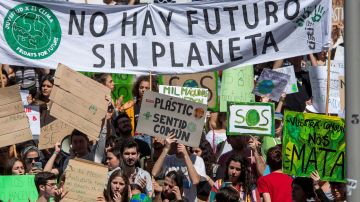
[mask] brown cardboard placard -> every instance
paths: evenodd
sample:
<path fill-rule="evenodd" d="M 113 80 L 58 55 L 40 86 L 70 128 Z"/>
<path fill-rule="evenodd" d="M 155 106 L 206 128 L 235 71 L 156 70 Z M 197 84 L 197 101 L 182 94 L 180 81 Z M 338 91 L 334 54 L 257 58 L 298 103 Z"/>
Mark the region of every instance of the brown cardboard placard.
<path fill-rule="evenodd" d="M 80 131 L 89 136 L 90 139 L 96 139 L 99 135 L 107 110 L 107 102 L 105 101 L 105 97 L 110 96 L 111 90 L 107 87 L 77 72 L 62 64 L 59 64 L 55 75 L 55 83 L 50 98 L 52 103 L 50 107 L 50 115 L 64 122 L 68 125 Z"/>
<path fill-rule="evenodd" d="M 2 147 L 19 143 L 32 139 L 32 135 L 27 115 L 25 114 L 20 95 L 19 87 L 15 85 L 10 87 L 0 88 L 0 124 L 1 128 L 0 133 L 0 147 Z"/>
<path fill-rule="evenodd" d="M 92 100 L 85 100 L 58 87 L 54 86 L 55 90 L 56 88 L 56 92 L 52 97 L 52 101 L 56 103 L 60 103 L 61 106 L 69 111 L 75 112 L 83 118 L 86 119 L 96 125 L 101 126 L 102 120 L 105 117 L 102 115 L 106 114 L 106 110 L 97 107 L 96 105 L 92 103 Z M 89 110 L 92 106 L 93 110 Z"/>
<path fill-rule="evenodd" d="M 70 159 L 66 171 L 65 191 L 69 191 L 65 197 L 62 201 L 81 201 L 85 202 L 92 201 L 96 201 L 97 197 L 101 196 L 105 187 L 108 177 L 107 173 L 109 169 L 101 164 L 97 164 L 93 162 L 80 159 Z"/>
<path fill-rule="evenodd" d="M 6 146 L 15 144 L 24 142 L 30 140 L 32 140 L 32 133 L 30 129 L 31 128 L 25 128 L 25 129 L 17 131 L 10 133 L 8 133 L 4 135 L 0 135 L 0 147 L 4 147 Z"/>
<path fill-rule="evenodd" d="M 58 119 L 56 119 L 46 125 L 41 127 L 41 134 L 39 137 L 39 142 L 38 147 L 41 151 L 41 149 L 53 148 L 56 142 L 61 142 L 64 137 L 71 134 L 74 129 L 74 128 L 65 123 Z"/>
<path fill-rule="evenodd" d="M 8 116 L 0 118 L 0 124 L 1 126 L 0 135 L 5 135 L 5 134 L 29 128 L 29 124 L 27 115 L 24 113 L 17 113 L 19 114 L 15 114 Z"/>
<path fill-rule="evenodd" d="M 21 101 L 20 93 L 19 91 L 19 87 L 17 85 L 13 85 L 13 86 L 2 88 L 0 88 L 0 106 L 12 103 L 19 101 Z"/>
<path fill-rule="evenodd" d="M 84 133 L 88 136 L 90 140 L 95 139 L 99 136 L 100 132 L 100 128 L 83 118 L 65 109 L 56 103 L 53 103 L 51 108 L 50 115 L 54 116 L 76 129 Z"/>
<path fill-rule="evenodd" d="M 105 101 L 105 95 L 111 95 L 111 90 L 107 87 L 100 83 L 99 83 L 92 79 L 65 66 L 66 65 L 59 64 L 57 71 L 60 70 L 60 72 L 55 75 L 55 85 L 56 85 L 74 95 L 86 100 L 90 101 L 99 108 L 105 111 L 107 110 L 107 104 Z"/>
<path fill-rule="evenodd" d="M 14 114 L 20 113 L 24 111 L 23 106 L 23 105 L 22 101 L 17 101 L 15 102 L 3 105 L 0 105 L 0 117 L 5 117 Z"/>

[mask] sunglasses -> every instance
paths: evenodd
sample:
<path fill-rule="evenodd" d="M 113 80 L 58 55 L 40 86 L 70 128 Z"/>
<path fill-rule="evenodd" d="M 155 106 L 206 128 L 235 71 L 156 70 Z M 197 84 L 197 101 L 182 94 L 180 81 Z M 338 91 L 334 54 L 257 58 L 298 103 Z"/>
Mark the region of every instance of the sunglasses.
<path fill-rule="evenodd" d="M 36 157 L 34 158 L 25 158 L 25 163 L 27 163 L 28 164 L 34 162 L 32 161 L 36 162 L 39 162 L 40 161 L 40 157 Z"/>

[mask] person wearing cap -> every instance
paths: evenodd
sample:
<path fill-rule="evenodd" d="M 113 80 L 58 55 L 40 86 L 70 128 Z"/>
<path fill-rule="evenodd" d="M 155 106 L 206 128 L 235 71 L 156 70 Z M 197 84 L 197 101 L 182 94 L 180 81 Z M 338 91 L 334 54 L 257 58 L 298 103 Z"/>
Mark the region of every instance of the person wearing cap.
<path fill-rule="evenodd" d="M 23 161 L 25 162 L 26 173 L 31 174 L 36 174 L 42 171 L 42 167 L 41 158 L 40 152 L 38 148 L 34 146 L 29 146 L 25 148 L 24 148 L 22 152 L 21 151 Z"/>

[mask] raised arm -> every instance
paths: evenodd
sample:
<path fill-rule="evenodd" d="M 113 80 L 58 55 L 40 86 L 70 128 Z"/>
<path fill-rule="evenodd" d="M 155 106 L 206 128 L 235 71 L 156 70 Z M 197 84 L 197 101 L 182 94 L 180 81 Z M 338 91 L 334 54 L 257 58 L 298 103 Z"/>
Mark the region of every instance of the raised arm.
<path fill-rule="evenodd" d="M 186 145 L 180 144 L 178 144 L 177 150 L 183 154 L 184 160 L 187 167 L 188 173 L 189 176 L 192 183 L 193 184 L 197 185 L 200 181 L 200 177 L 196 170 L 185 146 Z"/>
<path fill-rule="evenodd" d="M 164 160 L 170 149 L 172 143 L 176 142 L 175 136 L 177 135 L 173 134 L 169 134 L 167 138 L 166 139 L 165 143 L 165 147 L 164 147 L 162 152 L 158 159 L 156 161 L 153 167 L 152 172 L 152 176 L 158 176 L 161 171 L 162 171 L 162 167 L 164 162 Z"/>

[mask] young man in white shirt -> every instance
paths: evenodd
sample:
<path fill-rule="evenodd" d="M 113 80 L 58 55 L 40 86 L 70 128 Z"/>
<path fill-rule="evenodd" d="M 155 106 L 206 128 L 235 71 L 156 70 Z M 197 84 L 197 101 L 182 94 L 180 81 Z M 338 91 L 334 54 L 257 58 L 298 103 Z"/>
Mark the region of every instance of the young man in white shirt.
<path fill-rule="evenodd" d="M 133 138 L 127 138 L 123 143 L 121 149 L 122 161 L 121 168 L 124 174 L 125 175 L 129 177 L 130 184 L 134 183 L 140 185 L 140 186 L 145 188 L 145 192 L 150 196 L 152 196 L 153 189 L 152 186 L 152 179 L 149 173 L 146 171 L 138 167 L 136 167 L 136 164 L 139 160 L 139 156 L 140 156 L 138 144 L 136 142 Z"/>

